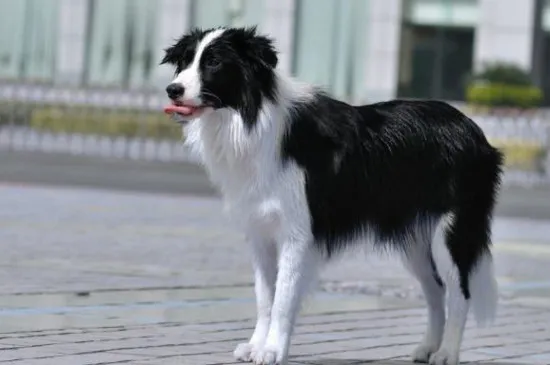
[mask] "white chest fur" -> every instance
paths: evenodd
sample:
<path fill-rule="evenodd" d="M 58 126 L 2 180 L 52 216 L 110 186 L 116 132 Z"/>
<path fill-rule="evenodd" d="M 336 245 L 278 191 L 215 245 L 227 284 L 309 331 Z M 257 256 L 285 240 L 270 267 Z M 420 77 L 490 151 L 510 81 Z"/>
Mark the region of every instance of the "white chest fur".
<path fill-rule="evenodd" d="M 186 143 L 199 154 L 212 182 L 220 189 L 229 217 L 247 231 L 254 231 L 262 236 L 277 240 L 286 239 L 290 236 L 309 234 L 309 218 L 305 196 L 303 171 L 293 163 L 281 164 L 281 140 L 284 133 L 285 123 L 284 116 L 272 105 L 267 105 L 262 110 L 256 126 L 251 130 L 247 130 L 238 113 L 230 110 L 220 110 L 209 114 L 189 125 L 186 129 Z"/>

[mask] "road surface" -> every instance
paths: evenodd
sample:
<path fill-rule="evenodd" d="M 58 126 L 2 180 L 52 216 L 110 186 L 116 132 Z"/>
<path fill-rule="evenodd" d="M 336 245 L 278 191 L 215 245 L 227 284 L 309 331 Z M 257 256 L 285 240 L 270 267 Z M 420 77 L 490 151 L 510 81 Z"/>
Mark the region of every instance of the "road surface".
<path fill-rule="evenodd" d="M 203 170 L 198 166 L 184 162 L 172 163 L 156 161 L 141 161 L 80 156 L 61 154 L 33 152 L 16 152 L 0 151 L 0 181 L 69 186 L 79 186 L 130 191 L 156 192 L 202 196 L 211 196 L 217 194 L 209 182 Z M 496 215 L 508 217 L 519 217 L 537 219 L 550 219 L 550 186 L 546 188 L 536 188 L 532 189 L 518 188 L 506 188 L 501 191 L 496 210 Z"/>

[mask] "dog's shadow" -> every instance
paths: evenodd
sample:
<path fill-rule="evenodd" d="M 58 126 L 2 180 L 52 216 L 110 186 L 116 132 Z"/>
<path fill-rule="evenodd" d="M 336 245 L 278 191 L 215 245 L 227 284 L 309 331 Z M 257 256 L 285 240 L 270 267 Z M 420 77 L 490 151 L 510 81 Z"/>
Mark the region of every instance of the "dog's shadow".
<path fill-rule="evenodd" d="M 364 359 L 360 360 L 348 359 L 343 360 L 341 359 L 318 359 L 320 360 L 290 361 L 288 365 L 368 365 L 413 365 L 418 364 L 411 361 L 401 360 L 384 360 L 380 361 Z M 460 365 L 520 365 L 529 365 L 531 364 L 521 363 L 517 362 L 517 363 L 508 362 L 504 363 L 500 362 L 490 362 L 480 361 L 478 362 L 460 362 Z"/>

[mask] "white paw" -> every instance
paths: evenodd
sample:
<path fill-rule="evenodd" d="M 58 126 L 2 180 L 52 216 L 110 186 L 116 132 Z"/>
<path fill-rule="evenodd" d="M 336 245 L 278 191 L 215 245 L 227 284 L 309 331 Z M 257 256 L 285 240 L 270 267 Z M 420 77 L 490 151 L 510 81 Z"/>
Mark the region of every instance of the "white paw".
<path fill-rule="evenodd" d="M 257 350 L 255 345 L 251 343 L 242 343 L 238 345 L 237 346 L 234 351 L 233 354 L 236 360 L 244 362 L 250 362 L 254 360 L 253 355 Z"/>
<path fill-rule="evenodd" d="M 441 349 L 436 352 L 432 354 L 429 360 L 429 364 L 432 365 L 458 365 L 459 363 L 459 358 L 458 353 L 452 353 L 449 351 L 445 349 Z"/>
<path fill-rule="evenodd" d="M 254 363 L 257 365 L 284 365 L 283 359 L 283 355 L 282 351 L 272 346 L 267 346 L 254 354 Z"/>
<path fill-rule="evenodd" d="M 437 351 L 437 345 L 421 343 L 413 352 L 412 354 L 412 358 L 413 362 L 422 363 L 428 363 L 429 360 L 431 355 Z"/>

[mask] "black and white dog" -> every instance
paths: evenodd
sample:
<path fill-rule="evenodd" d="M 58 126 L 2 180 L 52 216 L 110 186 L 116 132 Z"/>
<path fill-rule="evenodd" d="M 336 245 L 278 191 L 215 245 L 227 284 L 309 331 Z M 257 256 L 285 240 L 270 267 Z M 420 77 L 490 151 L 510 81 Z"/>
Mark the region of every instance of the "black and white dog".
<path fill-rule="evenodd" d="M 428 305 L 428 330 L 412 356 L 414 360 L 435 365 L 457 364 L 467 315 L 470 305 L 478 323 L 494 319 L 497 301 L 497 289 L 490 250 L 492 212 L 500 182 L 502 155 L 488 143 L 483 133 L 473 121 L 445 102 L 397 100 L 362 106 L 352 106 L 332 98 L 319 89 L 285 77 L 276 70 L 278 58 L 270 39 L 257 33 L 255 28 L 218 28 L 191 31 L 166 50 L 163 62 L 175 66 L 176 77 L 166 90 L 172 103 L 164 109 L 183 125 L 187 145 L 199 156 L 211 179 L 219 188 L 231 217 L 245 231 L 252 250 L 257 306 L 257 323 L 249 342 L 238 345 L 234 353 L 236 358 L 261 364 L 286 364 L 295 320 L 303 297 L 315 281 L 320 265 L 353 244 L 388 248 L 399 254 L 413 275 L 419 280 Z M 449 313 L 445 316 L 445 294 Z"/>

